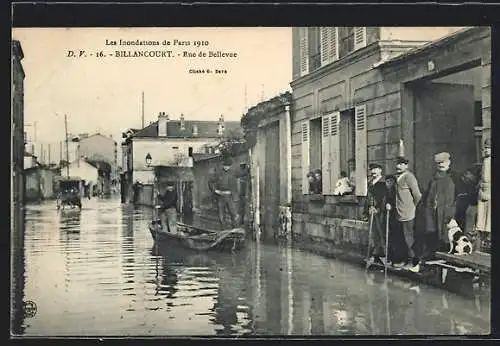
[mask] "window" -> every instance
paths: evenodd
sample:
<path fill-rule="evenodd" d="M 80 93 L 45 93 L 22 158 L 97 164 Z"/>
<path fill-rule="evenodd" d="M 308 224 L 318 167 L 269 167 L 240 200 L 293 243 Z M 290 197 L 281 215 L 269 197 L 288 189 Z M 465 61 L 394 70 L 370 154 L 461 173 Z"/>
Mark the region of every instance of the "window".
<path fill-rule="evenodd" d="M 338 39 L 338 29 L 335 27 L 320 27 L 320 44 L 321 62 L 321 66 L 325 65 L 339 59 L 339 52 L 338 48 L 339 44 Z"/>
<path fill-rule="evenodd" d="M 340 112 L 339 127 L 339 160 L 340 170 L 346 172 L 349 176 L 354 169 L 353 164 L 354 164 L 355 154 L 356 143 L 355 138 L 355 113 L 354 109 L 355 108 Z"/>
<path fill-rule="evenodd" d="M 322 145 L 321 128 L 322 118 L 317 118 L 310 120 L 310 136 L 309 140 L 310 142 L 309 146 L 310 154 L 310 171 L 314 171 L 318 169 L 322 169 Z"/>
<path fill-rule="evenodd" d="M 307 27 L 303 27 L 298 29 L 299 31 L 299 50 L 300 72 L 300 76 L 303 76 L 309 72 L 309 60 L 308 37 L 308 29 Z"/>

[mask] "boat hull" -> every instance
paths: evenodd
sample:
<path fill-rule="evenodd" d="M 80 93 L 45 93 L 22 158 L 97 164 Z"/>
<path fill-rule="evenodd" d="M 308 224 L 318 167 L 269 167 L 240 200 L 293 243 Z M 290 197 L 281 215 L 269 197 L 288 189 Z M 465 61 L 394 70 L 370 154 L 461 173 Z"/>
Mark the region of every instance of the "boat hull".
<path fill-rule="evenodd" d="M 222 231 L 218 231 L 204 230 L 179 223 L 177 227 L 179 231 L 178 233 L 173 233 L 162 231 L 158 225 L 149 225 L 149 229 L 156 244 L 172 244 L 179 245 L 186 248 L 197 251 L 208 251 L 212 250 L 225 251 L 237 251 L 243 249 L 245 245 L 246 233 L 244 229 L 238 228 Z"/>

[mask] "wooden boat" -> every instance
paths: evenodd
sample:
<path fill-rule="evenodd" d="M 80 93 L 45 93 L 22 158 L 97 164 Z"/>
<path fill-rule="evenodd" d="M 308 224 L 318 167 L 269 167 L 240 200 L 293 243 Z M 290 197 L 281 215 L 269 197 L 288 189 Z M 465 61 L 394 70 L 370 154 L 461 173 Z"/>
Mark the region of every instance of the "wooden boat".
<path fill-rule="evenodd" d="M 228 251 L 236 251 L 241 249 L 245 246 L 246 231 L 242 228 L 236 228 L 228 230 L 209 230 L 178 222 L 177 225 L 177 233 L 164 232 L 157 223 L 149 225 L 149 229 L 155 242 L 159 245 L 163 243 L 177 244 L 190 249 L 198 251 L 207 251 L 211 250 Z"/>

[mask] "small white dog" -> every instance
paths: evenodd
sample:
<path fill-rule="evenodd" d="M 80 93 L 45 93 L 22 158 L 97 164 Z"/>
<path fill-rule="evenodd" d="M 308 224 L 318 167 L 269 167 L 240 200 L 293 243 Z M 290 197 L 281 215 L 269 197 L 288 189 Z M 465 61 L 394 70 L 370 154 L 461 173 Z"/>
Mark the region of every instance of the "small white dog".
<path fill-rule="evenodd" d="M 460 228 L 457 223 L 453 218 L 447 225 L 448 229 L 448 238 L 450 246 L 448 253 L 452 254 L 461 255 L 468 254 L 472 253 L 472 244 L 468 238 Z"/>

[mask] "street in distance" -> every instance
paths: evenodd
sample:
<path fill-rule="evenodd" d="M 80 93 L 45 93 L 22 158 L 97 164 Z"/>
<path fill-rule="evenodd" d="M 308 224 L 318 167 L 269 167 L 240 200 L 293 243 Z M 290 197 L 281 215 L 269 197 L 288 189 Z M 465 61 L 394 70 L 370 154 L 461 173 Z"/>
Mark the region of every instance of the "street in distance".
<path fill-rule="evenodd" d="M 189 73 L 192 74 L 214 74 L 212 73 L 219 74 L 227 74 L 227 70 L 223 69 L 189 69 Z"/>

